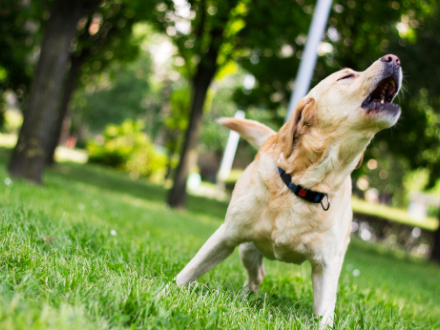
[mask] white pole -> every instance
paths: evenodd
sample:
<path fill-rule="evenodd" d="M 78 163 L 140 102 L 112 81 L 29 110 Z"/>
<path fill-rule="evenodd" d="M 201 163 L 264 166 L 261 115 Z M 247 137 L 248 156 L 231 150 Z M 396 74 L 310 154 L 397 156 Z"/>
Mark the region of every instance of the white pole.
<path fill-rule="evenodd" d="M 230 173 L 235 155 L 239 140 L 239 134 L 236 132 L 231 130 L 228 139 L 219 171 L 218 176 L 219 181 L 224 182 L 228 177 Z M 245 118 L 245 113 L 241 110 L 237 110 L 234 117 L 236 118 L 243 119 Z"/>
<path fill-rule="evenodd" d="M 320 43 L 327 24 L 329 13 L 331 8 L 332 0 L 318 0 L 315 8 L 306 43 L 299 69 L 295 81 L 295 86 L 289 103 L 288 110 L 285 120 L 287 122 L 290 118 L 294 109 L 300 100 L 302 98 L 307 94 L 310 84 L 317 57 L 317 50 Z"/>

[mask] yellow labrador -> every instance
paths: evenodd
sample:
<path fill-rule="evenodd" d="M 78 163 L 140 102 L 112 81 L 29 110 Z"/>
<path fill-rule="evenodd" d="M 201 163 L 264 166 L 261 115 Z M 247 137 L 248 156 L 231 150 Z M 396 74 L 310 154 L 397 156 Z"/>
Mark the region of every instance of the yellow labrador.
<path fill-rule="evenodd" d="M 378 131 L 392 126 L 397 122 L 401 111 L 398 105 L 391 103 L 401 87 L 402 75 L 399 59 L 394 55 L 386 55 L 375 62 L 363 72 L 344 69 L 331 75 L 322 81 L 299 102 L 290 120 L 276 133 L 264 125 L 254 121 L 230 118 L 223 118 L 218 122 L 236 131 L 251 143 L 260 148 L 255 159 L 244 172 L 236 184 L 224 223 L 208 240 L 196 255 L 176 277 L 177 285 L 185 285 L 195 280 L 231 254 L 236 246 L 240 245 L 239 254 L 248 274 L 244 289 L 256 291 L 264 278 L 263 257 L 299 264 L 306 260 L 311 262 L 314 303 L 313 311 L 321 318 L 321 326 L 332 325 L 336 300 L 337 286 L 343 261 L 350 238 L 352 217 L 350 173 L 361 164 L 364 150 Z"/>

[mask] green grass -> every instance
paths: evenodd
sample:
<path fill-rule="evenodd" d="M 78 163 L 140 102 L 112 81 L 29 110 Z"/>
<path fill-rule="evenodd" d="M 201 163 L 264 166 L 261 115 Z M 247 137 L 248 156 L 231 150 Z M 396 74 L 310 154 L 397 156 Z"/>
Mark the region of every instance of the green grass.
<path fill-rule="evenodd" d="M 309 264 L 298 266 L 266 261 L 267 276 L 263 282 L 260 293 L 247 296 L 240 295 L 245 273 L 236 252 L 226 261 L 206 274 L 191 288 L 181 289 L 172 284 L 164 295 L 161 290 L 179 272 L 222 221 L 227 204 L 212 200 L 190 197 L 188 211 L 169 210 L 164 203 L 165 192 L 161 187 L 131 180 L 122 174 L 89 165 L 61 164 L 46 173 L 44 186 L 33 185 L 16 179 L 10 187 L 3 184 L 7 174 L 4 168 L 5 150 L 0 152 L 0 220 L 0 329 L 286 329 L 316 329 L 317 320 L 312 316 L 312 294 Z M 440 268 L 418 260 L 399 258 L 388 252 L 380 252 L 375 246 L 354 240 L 347 254 L 340 281 L 336 314 L 335 329 L 440 329 Z M 359 276 L 352 276 L 355 269 L 361 271 Z"/>

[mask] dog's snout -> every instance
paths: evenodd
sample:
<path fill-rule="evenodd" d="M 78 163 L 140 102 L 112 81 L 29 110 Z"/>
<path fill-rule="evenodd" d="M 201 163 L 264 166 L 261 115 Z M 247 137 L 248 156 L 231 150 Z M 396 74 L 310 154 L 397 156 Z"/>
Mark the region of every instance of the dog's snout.
<path fill-rule="evenodd" d="M 400 60 L 396 55 L 392 54 L 388 54 L 384 56 L 380 59 L 383 63 L 384 62 L 388 63 L 393 66 L 400 66 Z"/>

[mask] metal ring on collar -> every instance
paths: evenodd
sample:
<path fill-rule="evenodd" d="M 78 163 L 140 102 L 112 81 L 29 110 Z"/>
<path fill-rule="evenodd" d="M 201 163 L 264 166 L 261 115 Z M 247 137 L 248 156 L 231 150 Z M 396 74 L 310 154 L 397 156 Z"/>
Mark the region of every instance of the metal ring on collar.
<path fill-rule="evenodd" d="M 321 203 L 320 201 L 322 207 L 324 211 L 328 211 L 328 210 L 330 207 L 330 199 L 328 195 L 329 194 L 325 194 L 326 198 L 327 196 L 327 201 L 328 203 L 327 208 L 325 208 L 323 203 L 321 199 Z"/>

